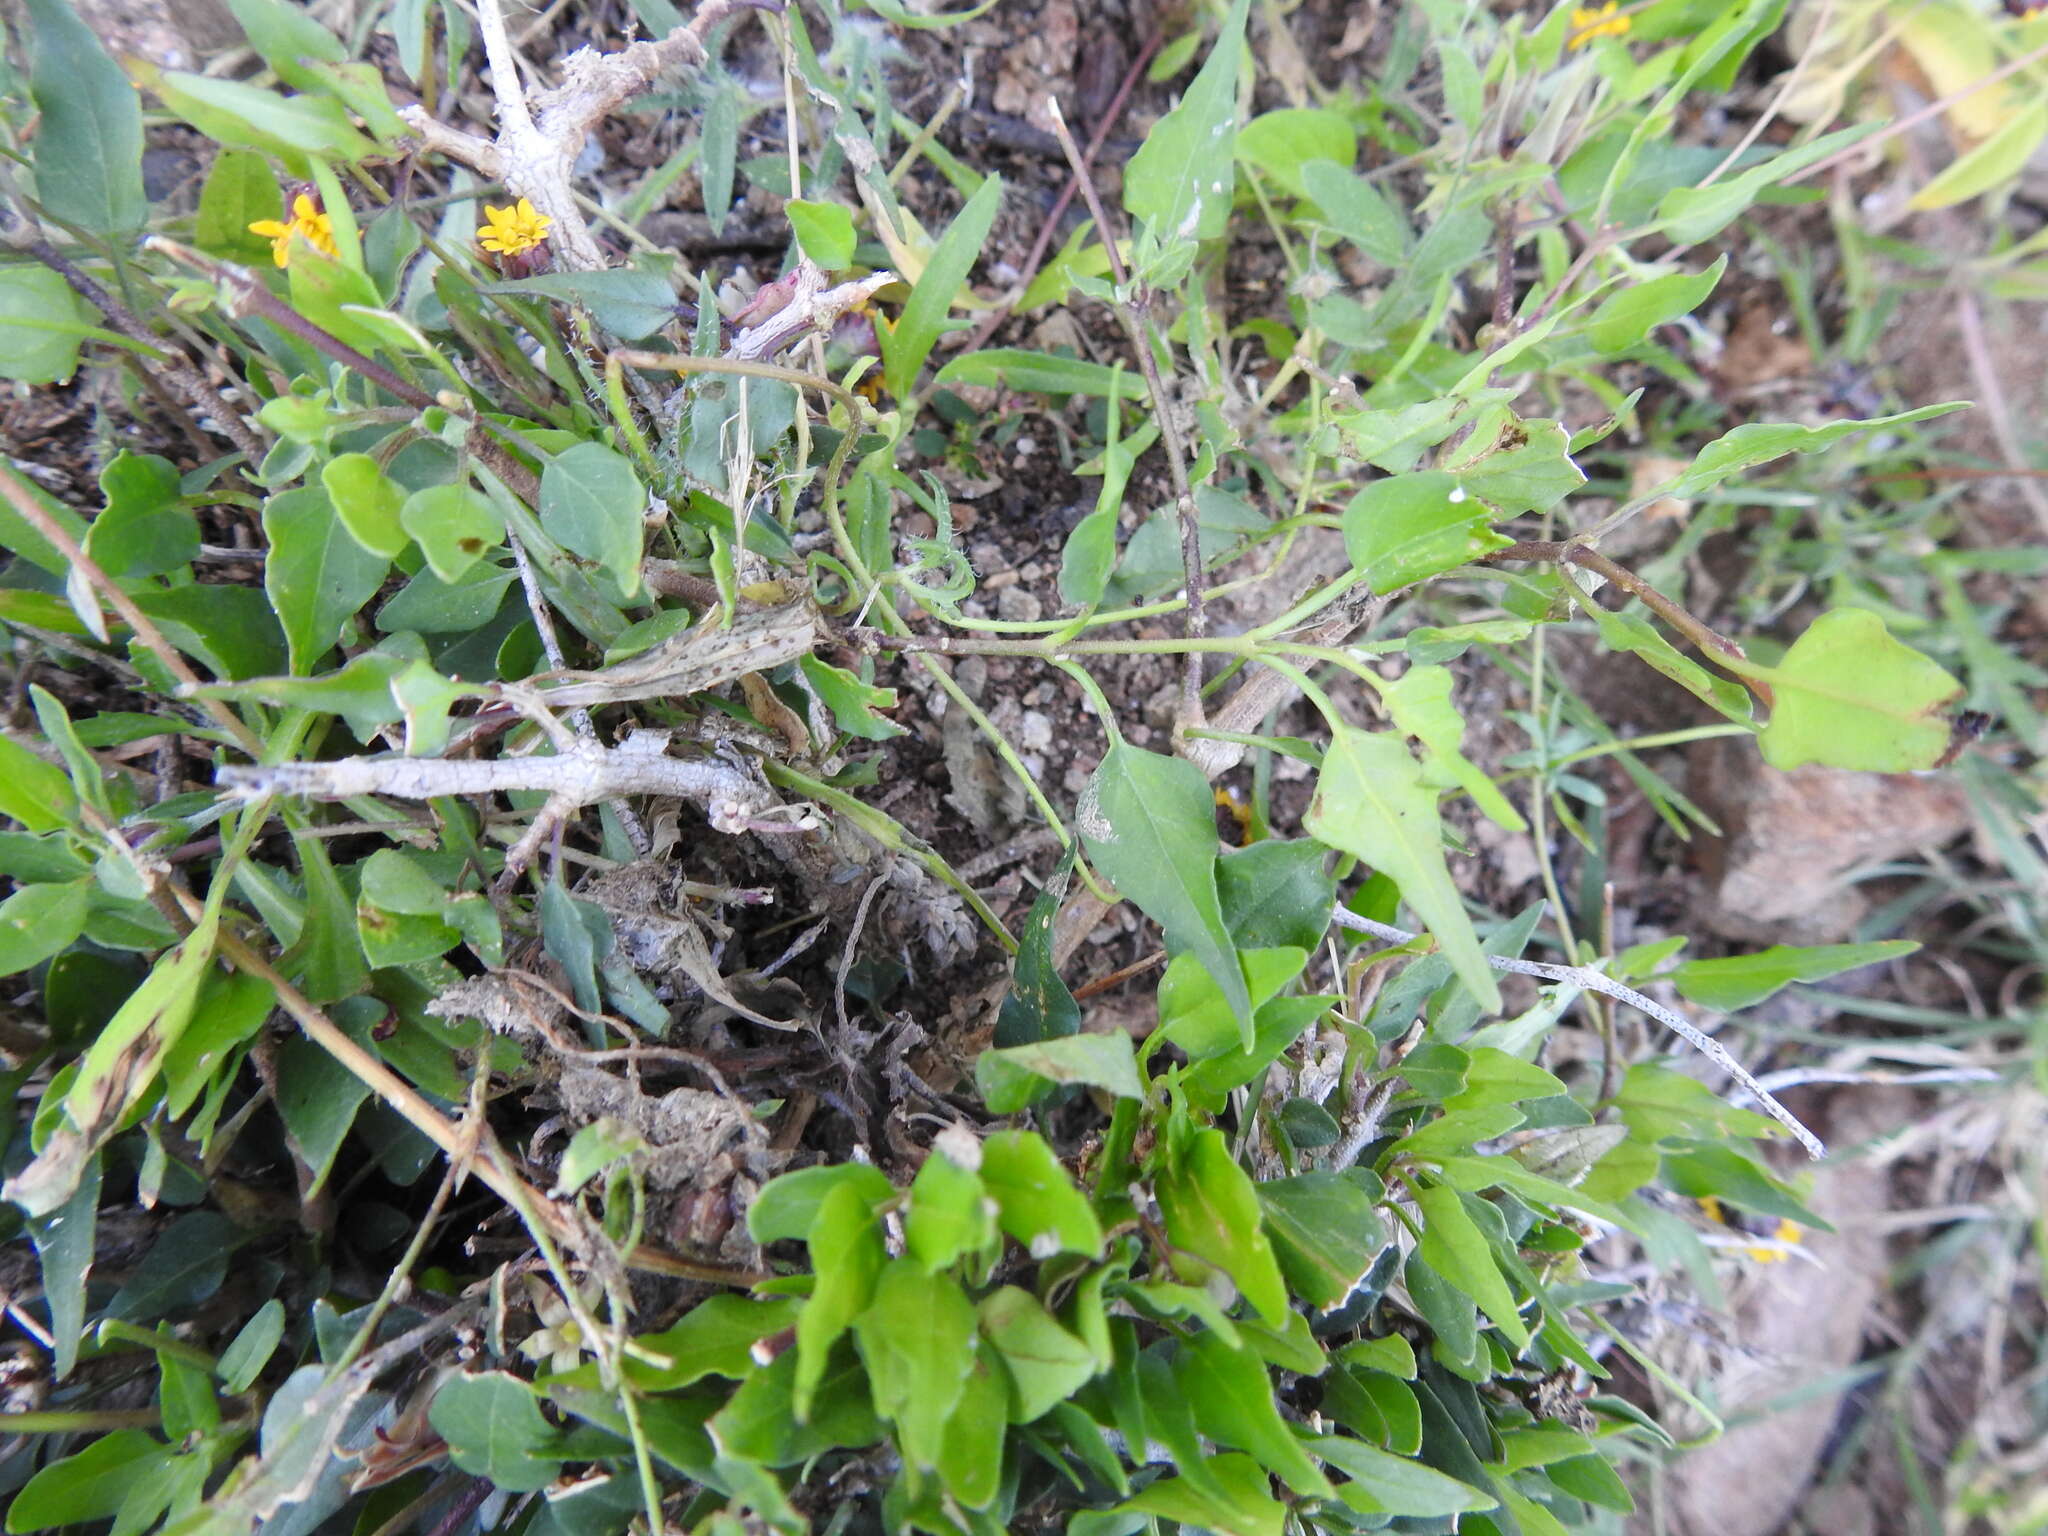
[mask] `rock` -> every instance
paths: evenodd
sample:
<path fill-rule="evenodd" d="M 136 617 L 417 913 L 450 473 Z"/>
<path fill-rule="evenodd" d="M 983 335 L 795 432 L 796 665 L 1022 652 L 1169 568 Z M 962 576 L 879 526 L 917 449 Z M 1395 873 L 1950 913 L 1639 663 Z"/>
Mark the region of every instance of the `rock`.
<path fill-rule="evenodd" d="M 1871 903 L 1848 879 L 1861 869 L 1952 840 L 1972 825 L 1968 798 L 1952 775 L 1863 773 L 1809 766 L 1783 773 L 1766 768 L 1749 740 L 1723 737 L 1699 745 L 1690 760 L 1688 791 L 1721 826 L 1724 836 L 1700 842 L 1700 864 L 1709 895 L 1698 919 L 1716 934 L 1743 942 L 1805 944 L 1837 942 L 1850 934 Z"/>

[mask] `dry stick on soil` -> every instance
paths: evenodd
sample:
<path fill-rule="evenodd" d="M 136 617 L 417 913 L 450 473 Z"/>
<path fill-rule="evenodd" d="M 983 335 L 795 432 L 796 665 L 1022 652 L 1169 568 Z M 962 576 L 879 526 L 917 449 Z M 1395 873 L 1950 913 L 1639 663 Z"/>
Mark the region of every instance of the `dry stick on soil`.
<path fill-rule="evenodd" d="M 1164 34 L 1154 30 L 1130 66 L 1081 155 L 1082 172 L 1070 174 L 1068 182 L 1045 219 L 1010 293 L 993 308 L 972 334 L 963 351 L 970 354 L 984 349 L 993 335 L 1015 312 L 1015 308 L 1037 275 L 1062 218 L 1077 193 L 1111 131 L 1119 121 L 1132 90 L 1161 45 Z M 1106 241 L 1110 237 L 1098 229 L 1097 234 Z"/>
<path fill-rule="evenodd" d="M 0 492 L 21 518 L 64 556 L 75 570 L 82 573 L 178 683 L 197 689 L 202 682 L 128 593 L 106 574 L 60 524 L 48 516 L 27 486 L 5 465 L 0 463 Z M 220 700 L 202 700 L 202 707 L 250 756 L 261 757 L 264 745 Z"/>
<path fill-rule="evenodd" d="M 1683 1038 L 1738 1081 L 1771 1117 L 1782 1123 L 1814 1160 L 1826 1156 L 1825 1145 L 1778 1101 L 1722 1045 L 1675 1012 L 1598 971 L 1584 967 L 1550 965 L 1502 956 L 1487 956 L 1488 963 L 1497 970 L 1571 984 L 1633 1006 Z M 1333 924 L 1395 944 L 1411 943 L 1419 935 L 1355 915 L 1339 907 L 1332 915 Z"/>
<path fill-rule="evenodd" d="M 525 198 L 553 222 L 557 253 L 569 269 L 598 270 L 609 265 L 584 219 L 571 186 L 572 171 L 592 127 L 671 68 L 701 69 L 709 60 L 703 37 L 720 21 L 749 9 L 780 10 L 771 0 L 706 0 L 688 25 L 657 41 L 641 41 L 608 55 L 581 48 L 561 60 L 562 84 L 536 92 L 530 105 L 498 0 L 480 0 L 475 8 L 490 67 L 500 126 L 494 141 L 444 126 L 418 106 L 402 109 L 401 116 L 428 148 L 462 162 L 490 180 L 502 181 L 513 196 Z"/>
<path fill-rule="evenodd" d="M 127 308 L 48 243 L 38 238 L 22 243 L 18 248 L 60 275 L 75 292 L 100 311 L 115 331 L 152 350 L 163 377 L 212 423 L 213 429 L 233 443 L 253 470 L 268 452 L 264 443 L 206 377 L 197 370 L 176 347 L 150 334 Z"/>
<path fill-rule="evenodd" d="M 1152 350 L 1153 334 L 1138 297 L 1111 306 L 1130 342 L 1144 376 L 1167 454 L 1179 527 L 1187 605 L 1186 633 L 1192 640 L 1206 637 L 1206 620 L 1197 511 L 1187 473 L 1185 447 Z M 1047 109 L 1056 134 L 1096 224 L 1118 288 L 1129 291 L 1130 276 L 1118 251 L 1116 238 L 1088 170 L 1064 120 L 1057 98 L 1047 97 Z M 1188 727 L 1204 723 L 1201 695 L 1202 659 L 1190 653 L 1184 665 L 1182 706 L 1175 733 L 1180 738 Z"/>

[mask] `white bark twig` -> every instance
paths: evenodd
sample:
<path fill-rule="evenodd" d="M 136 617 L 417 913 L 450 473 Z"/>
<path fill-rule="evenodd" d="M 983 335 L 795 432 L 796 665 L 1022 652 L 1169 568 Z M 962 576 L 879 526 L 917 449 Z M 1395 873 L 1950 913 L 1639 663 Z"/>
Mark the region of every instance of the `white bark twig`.
<path fill-rule="evenodd" d="M 1494 969 L 1573 985 L 1608 996 L 1636 1008 L 1680 1036 L 1738 1081 L 1766 1113 L 1785 1127 L 1814 1160 L 1826 1156 L 1826 1146 L 1764 1088 L 1725 1047 L 1679 1015 L 1650 998 L 1590 968 L 1552 965 L 1500 956 L 1485 957 Z M 1338 909 L 1331 920 L 1338 926 L 1398 944 L 1414 940 L 1418 935 Z"/>
<path fill-rule="evenodd" d="M 427 148 L 463 162 L 485 177 L 503 182 L 512 196 L 526 198 L 553 222 L 556 249 L 564 268 L 593 271 L 609 265 L 576 204 L 570 176 L 592 127 L 671 68 L 701 69 L 709 60 L 703 37 L 719 22 L 746 9 L 781 9 L 771 0 L 705 0 L 689 24 L 658 40 L 637 42 L 609 55 L 581 48 L 561 61 L 562 83 L 535 93 L 530 104 L 498 0 L 479 0 L 476 9 L 498 106 L 499 130 L 493 142 L 442 125 L 417 106 L 404 109 L 400 114 Z"/>
<path fill-rule="evenodd" d="M 242 799 L 274 794 L 339 799 L 363 795 L 386 795 L 404 799 L 471 798 L 515 790 L 544 792 L 551 796 L 530 829 L 508 853 L 504 881 L 516 879 L 551 830 L 578 807 L 632 793 L 689 799 L 702 804 L 712 829 L 725 833 L 804 830 L 803 824 L 770 819 L 787 811 L 767 787 L 729 764 L 668 757 L 664 733 L 641 731 L 612 749 L 589 739 L 558 739 L 556 755 L 479 760 L 379 757 L 221 767 L 216 783 Z"/>

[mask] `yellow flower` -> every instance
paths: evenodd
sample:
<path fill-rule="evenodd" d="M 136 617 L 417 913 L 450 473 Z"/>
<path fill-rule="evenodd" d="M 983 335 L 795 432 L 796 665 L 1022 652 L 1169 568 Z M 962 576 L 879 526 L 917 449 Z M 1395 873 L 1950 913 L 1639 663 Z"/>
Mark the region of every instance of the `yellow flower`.
<path fill-rule="evenodd" d="M 1803 1232 L 1798 1224 L 1788 1219 L 1781 1219 L 1771 1234 L 1772 1241 L 1780 1246 L 1773 1247 L 1751 1246 L 1743 1250 L 1748 1257 L 1759 1263 L 1785 1262 L 1789 1257 L 1787 1246 L 1799 1244 Z"/>
<path fill-rule="evenodd" d="M 1607 0 L 1599 7 L 1574 7 L 1571 19 L 1571 31 L 1567 41 L 1567 51 L 1575 51 L 1604 36 L 1625 36 L 1631 29 L 1632 17 L 1618 13 L 1620 0 Z"/>
<path fill-rule="evenodd" d="M 514 206 L 507 208 L 486 207 L 484 211 L 488 223 L 477 231 L 478 242 L 485 250 L 507 255 L 518 254 L 539 246 L 548 238 L 552 223 L 551 218 L 537 211 L 528 198 L 522 197 Z"/>
<path fill-rule="evenodd" d="M 251 232 L 271 241 L 275 266 L 283 269 L 288 265 L 292 236 L 299 235 L 318 252 L 331 258 L 337 255 L 330 216 L 320 209 L 307 193 L 299 193 L 293 201 L 290 221 L 266 220 L 253 221 L 248 227 Z"/>

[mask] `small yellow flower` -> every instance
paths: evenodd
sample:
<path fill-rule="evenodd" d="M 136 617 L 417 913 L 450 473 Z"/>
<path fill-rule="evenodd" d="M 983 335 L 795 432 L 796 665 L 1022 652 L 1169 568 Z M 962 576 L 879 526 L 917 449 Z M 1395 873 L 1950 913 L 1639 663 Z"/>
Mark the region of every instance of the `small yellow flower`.
<path fill-rule="evenodd" d="M 1571 19 L 1571 31 L 1566 44 L 1568 51 L 1575 51 L 1604 36 L 1625 36 L 1632 28 L 1632 17 L 1619 13 L 1619 0 L 1607 0 L 1599 7 L 1574 7 Z"/>
<path fill-rule="evenodd" d="M 477 231 L 478 243 L 483 249 L 505 255 L 519 254 L 541 245 L 549 236 L 552 219 L 536 210 L 529 199 L 522 197 L 514 206 L 507 208 L 486 207 L 484 211 L 488 223 Z"/>
<path fill-rule="evenodd" d="M 1788 1261 L 1788 1247 L 1800 1243 L 1803 1231 L 1798 1224 L 1788 1219 L 1781 1219 L 1771 1234 L 1772 1241 L 1779 1246 L 1772 1247 L 1750 1246 L 1742 1251 L 1756 1263 L 1771 1263 Z"/>
<path fill-rule="evenodd" d="M 318 252 L 332 259 L 337 253 L 330 216 L 319 208 L 308 194 L 300 193 L 294 198 L 290 221 L 268 220 L 253 221 L 248 227 L 251 232 L 272 242 L 273 260 L 278 269 L 288 267 L 292 236 L 298 234 Z"/>

